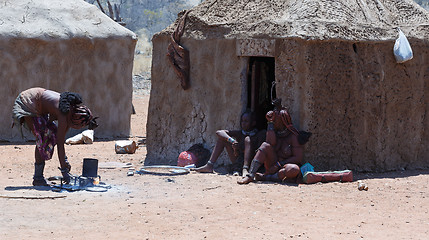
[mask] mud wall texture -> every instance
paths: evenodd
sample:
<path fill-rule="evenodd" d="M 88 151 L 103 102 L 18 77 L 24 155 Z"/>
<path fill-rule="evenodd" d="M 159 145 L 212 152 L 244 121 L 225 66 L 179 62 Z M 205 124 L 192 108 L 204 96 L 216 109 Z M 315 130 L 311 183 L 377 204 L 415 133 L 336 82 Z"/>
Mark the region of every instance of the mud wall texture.
<path fill-rule="evenodd" d="M 395 41 L 377 42 L 322 41 L 306 41 L 298 39 L 284 39 L 277 42 L 276 74 L 277 94 L 285 100 L 285 105 L 289 107 L 294 122 L 300 129 L 309 130 L 314 134 L 306 147 L 305 158 L 318 169 L 325 170 L 330 169 L 334 170 L 347 168 L 362 171 L 384 171 L 402 169 L 428 168 L 429 164 L 429 151 L 427 147 L 429 139 L 429 122 L 427 116 L 429 100 L 428 95 L 429 88 L 427 82 L 429 71 L 429 43 L 421 40 L 409 39 L 414 52 L 414 60 L 401 64 L 396 63 L 392 50 Z"/>
<path fill-rule="evenodd" d="M 0 38 L 0 70 L 0 79 L 2 86 L 0 90 L 0 98 L 3 105 L 0 109 L 0 140 L 22 141 L 19 131 L 15 128 L 11 129 L 11 112 L 14 101 L 20 92 L 31 87 L 41 87 L 60 92 L 69 91 L 80 93 L 85 104 L 91 109 L 94 115 L 100 117 L 97 121 L 100 125 L 95 131 L 95 137 L 106 138 L 120 136 L 128 136 L 130 131 L 130 117 L 132 110 L 132 75 L 133 57 L 136 41 L 131 37 L 111 37 L 99 39 L 79 38 L 53 40 L 6 38 Z M 70 131 L 69 136 L 80 131 Z"/>
<path fill-rule="evenodd" d="M 426 147 L 429 141 L 428 120 L 426 116 L 429 100 L 428 96 L 429 86 L 425 81 L 429 74 L 429 43 L 418 39 L 409 39 L 414 52 L 414 59 L 403 64 L 396 63 L 393 53 L 394 40 L 379 42 L 335 40 L 312 40 L 308 41 L 297 38 L 275 40 L 275 68 L 277 96 L 283 99 L 283 103 L 289 110 L 296 127 L 313 133 L 311 140 L 305 145 L 305 160 L 313 164 L 317 170 L 337 170 L 350 169 L 358 171 L 382 171 L 425 168 L 429 167 L 429 151 Z M 149 107 L 147 142 L 148 151 L 147 164 L 167 163 L 176 165 L 177 155 L 195 143 L 202 142 L 212 150 L 216 140 L 215 133 L 217 129 L 239 127 L 239 115 L 245 105 L 246 87 L 245 79 L 248 57 L 236 57 L 235 40 L 219 39 L 194 40 L 184 39 L 184 46 L 190 50 L 191 62 L 191 88 L 186 91 L 181 89 L 179 81 L 165 56 L 168 43 L 166 36 L 158 35 L 154 40 L 151 97 Z"/>
<path fill-rule="evenodd" d="M 235 45 L 235 40 L 217 39 L 201 41 L 190 39 L 182 39 L 181 44 L 190 51 L 190 89 L 184 90 L 180 87 L 180 82 L 166 56 L 168 43 L 168 35 L 158 35 L 153 38 L 153 51 L 151 88 L 147 126 L 147 144 L 148 154 L 144 164 L 150 165 L 157 164 L 177 164 L 177 158 L 180 152 L 184 151 L 194 144 L 203 143 L 207 148 L 212 149 L 216 140 L 215 132 L 219 129 L 239 129 L 239 118 L 243 109 L 242 94 L 246 94 L 242 82 L 246 75 L 247 61 L 236 56 Z"/>

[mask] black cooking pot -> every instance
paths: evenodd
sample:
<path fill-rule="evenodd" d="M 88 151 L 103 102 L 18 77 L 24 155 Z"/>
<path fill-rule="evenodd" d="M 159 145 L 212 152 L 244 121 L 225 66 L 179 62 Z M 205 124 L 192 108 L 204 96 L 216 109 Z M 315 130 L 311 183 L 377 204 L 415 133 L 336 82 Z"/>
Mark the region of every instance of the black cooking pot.
<path fill-rule="evenodd" d="M 84 158 L 83 161 L 83 169 L 82 176 L 85 177 L 98 177 L 98 159 L 88 158 Z"/>

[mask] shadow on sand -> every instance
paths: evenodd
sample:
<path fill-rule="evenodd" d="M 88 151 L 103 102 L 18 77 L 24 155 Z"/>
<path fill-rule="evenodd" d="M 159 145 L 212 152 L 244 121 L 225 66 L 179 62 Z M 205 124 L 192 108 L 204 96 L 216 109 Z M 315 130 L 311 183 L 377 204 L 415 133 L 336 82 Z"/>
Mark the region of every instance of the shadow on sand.
<path fill-rule="evenodd" d="M 400 178 L 404 178 L 421 175 L 429 175 L 429 169 L 424 169 L 426 170 L 414 170 L 394 171 L 378 173 L 372 173 L 368 172 L 364 173 L 359 172 L 355 173 L 354 171 L 354 181 L 368 179 L 374 179 L 393 178 L 391 179 Z"/>
<path fill-rule="evenodd" d="M 11 191 L 28 190 L 47 191 L 52 191 L 52 188 L 49 186 L 6 186 L 5 189 L 7 191 Z"/>

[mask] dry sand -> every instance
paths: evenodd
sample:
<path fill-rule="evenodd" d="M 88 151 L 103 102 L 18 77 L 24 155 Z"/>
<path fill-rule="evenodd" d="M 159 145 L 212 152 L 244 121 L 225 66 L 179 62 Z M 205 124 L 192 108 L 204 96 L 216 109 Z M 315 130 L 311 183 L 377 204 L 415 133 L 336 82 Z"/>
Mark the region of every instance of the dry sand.
<path fill-rule="evenodd" d="M 186 239 L 426 239 L 429 235 L 429 171 L 407 171 L 378 174 L 355 174 L 355 179 L 362 179 L 369 187 L 369 191 L 359 191 L 356 182 L 304 185 L 269 183 L 252 183 L 246 186 L 236 184 L 237 176 L 193 173 L 179 176 L 165 176 L 143 175 L 127 176 L 127 168 L 98 169 L 103 181 L 113 187 L 106 192 L 102 193 L 84 191 L 55 193 L 46 189 L 32 187 L 34 142 L 20 144 L 0 143 L 0 182 L 0 239 Z M 138 170 L 147 155 L 143 144 L 134 155 L 117 155 L 114 150 L 114 141 L 97 139 L 92 145 L 78 145 L 66 146 L 66 151 L 73 167 L 72 174 L 81 174 L 83 157 L 94 157 L 99 159 L 100 164 L 109 162 L 132 163 Z M 132 116 L 132 126 L 133 140 L 143 143 L 146 136 L 146 121 L 149 96 L 145 95 L 136 95 L 133 100 L 137 114 Z M 57 156 L 46 163 L 45 176 L 59 176 Z M 45 199 L 25 199 L 36 197 Z"/>

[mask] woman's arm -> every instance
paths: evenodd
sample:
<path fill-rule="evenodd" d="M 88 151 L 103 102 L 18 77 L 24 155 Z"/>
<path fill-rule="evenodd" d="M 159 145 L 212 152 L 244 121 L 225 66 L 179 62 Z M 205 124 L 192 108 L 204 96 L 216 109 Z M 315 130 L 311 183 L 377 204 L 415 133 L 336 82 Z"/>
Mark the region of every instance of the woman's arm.
<path fill-rule="evenodd" d="M 58 157 L 60 164 L 60 168 L 65 169 L 65 168 L 69 168 L 71 166 L 66 162 L 65 153 L 65 146 L 64 148 L 65 138 L 66 134 L 69 128 L 67 122 L 67 116 L 61 113 L 59 117 L 58 115 L 58 123 L 57 142 Z"/>
<path fill-rule="evenodd" d="M 216 135 L 221 138 L 225 140 L 226 141 L 227 141 L 229 137 L 230 137 L 228 133 L 229 133 L 228 130 L 218 130 L 217 132 L 216 130 Z"/>
<path fill-rule="evenodd" d="M 239 144 L 238 140 L 230 136 L 230 131 L 228 130 L 219 130 L 217 131 L 216 132 L 217 136 L 225 141 L 226 141 L 231 144 L 234 152 L 234 155 L 237 156 L 239 155 Z M 234 133 L 239 132 L 237 131 L 232 131 L 234 135 Z"/>
<path fill-rule="evenodd" d="M 277 143 L 277 138 L 274 130 L 274 126 L 275 114 L 273 111 L 269 111 L 266 115 L 267 123 L 268 121 L 266 135 L 266 139 L 265 141 L 274 147 Z"/>

